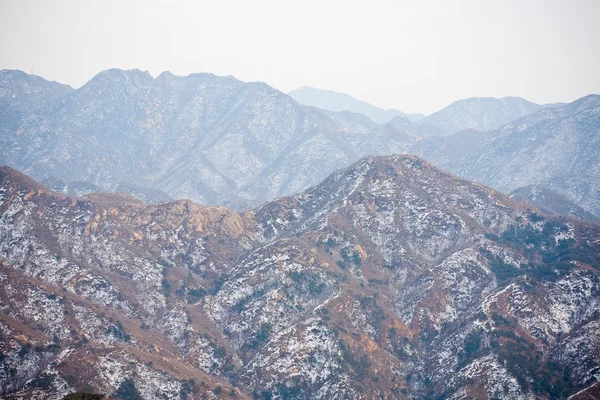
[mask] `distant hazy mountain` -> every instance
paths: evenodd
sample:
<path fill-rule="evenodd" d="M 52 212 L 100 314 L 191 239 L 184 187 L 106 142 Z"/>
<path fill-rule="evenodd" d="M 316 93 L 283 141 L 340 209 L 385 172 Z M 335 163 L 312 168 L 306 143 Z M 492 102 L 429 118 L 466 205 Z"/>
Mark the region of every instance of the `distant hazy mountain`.
<path fill-rule="evenodd" d="M 584 220 L 599 221 L 600 219 L 574 203 L 557 191 L 538 185 L 532 185 L 525 187 L 516 189 L 510 193 L 510 197 L 518 202 L 529 203 L 543 212 L 552 215 L 557 215 L 570 216 Z"/>
<path fill-rule="evenodd" d="M 385 124 L 377 124 L 362 114 L 347 111 L 337 112 L 300 105 L 289 96 L 262 83 L 244 83 L 232 77 L 219 77 L 209 74 L 195 74 L 180 78 L 166 72 L 155 78 L 142 71 L 109 70 L 99 74 L 77 91 L 16 71 L 1 71 L 0 106 L 4 118 L 0 118 L 0 163 L 16 168 L 39 180 L 57 176 L 65 182 L 83 182 L 112 191 L 120 190 L 148 201 L 188 198 L 203 203 L 240 208 L 301 191 L 317 183 L 333 171 L 366 156 L 407 153 L 416 154 L 460 176 L 476 180 L 508 193 L 515 189 L 535 184 L 542 185 L 560 193 L 579 206 L 600 217 L 600 143 L 599 96 L 588 96 L 570 104 L 540 110 L 488 132 L 480 132 L 473 129 L 442 137 L 444 130 L 428 124 L 417 125 L 399 116 Z M 483 100 L 473 103 L 493 105 L 503 104 L 501 100 Z M 517 108 L 526 113 L 528 107 Z"/>
<path fill-rule="evenodd" d="M 159 189 L 149 188 L 138 185 L 122 182 L 116 187 L 115 191 L 119 193 L 126 194 L 133 197 L 146 203 L 157 203 L 171 201 L 174 199 Z"/>
<path fill-rule="evenodd" d="M 56 192 L 77 197 L 84 196 L 89 194 L 107 192 L 104 188 L 82 181 L 66 182 L 59 178 L 55 177 L 51 177 L 39 182 L 44 186 Z M 148 188 L 141 186 L 122 182 L 115 187 L 115 192 L 131 196 L 146 203 L 156 203 L 174 200 L 165 193 L 157 189 Z"/>
<path fill-rule="evenodd" d="M 356 99 L 346 94 L 304 86 L 289 93 L 298 103 L 332 111 L 348 111 L 363 114 L 376 123 L 390 123 L 406 132 L 420 137 L 449 135 L 467 129 L 474 129 L 480 131 L 488 131 L 499 127 L 514 120 L 537 111 L 545 107 L 517 97 L 493 98 L 481 98 L 475 97 L 454 102 L 445 108 L 426 117 L 421 114 L 412 114 L 408 115 L 398 110 L 386 110 Z"/>
<path fill-rule="evenodd" d="M 472 98 L 456 101 L 445 108 L 418 121 L 418 125 L 428 125 L 436 127 L 446 134 L 452 134 L 467 129 L 475 129 L 481 131 L 488 131 L 499 127 L 514 120 L 537 111 L 543 107 L 518 97 L 507 97 L 499 99 L 495 98 L 484 98 L 474 97 Z"/>
<path fill-rule="evenodd" d="M 442 136 L 445 134 L 441 129 L 431 125 L 420 125 L 410 121 L 407 117 L 396 116 L 387 123 L 405 132 L 419 137 Z"/>
<path fill-rule="evenodd" d="M 507 193 L 519 188 L 531 185 L 541 185 L 565 195 L 569 200 L 600 217 L 600 95 L 590 95 L 563 106 L 543 109 L 535 113 L 512 122 L 496 130 L 480 134 L 461 133 L 443 138 L 429 138 L 417 144 L 412 150 L 442 167 L 464 177 L 478 181 Z"/>
<path fill-rule="evenodd" d="M 30 75 L 18 70 L 0 70 L 0 144 L 6 146 L 20 145 L 13 141 L 13 145 L 9 145 L 6 140 L 6 136 L 13 136 L 19 133 L 24 124 L 37 124 L 42 121 L 34 117 L 34 111 L 50 107 L 58 98 L 74 90 L 69 86 L 44 80 L 43 78 L 34 75 Z M 33 118 L 33 120 L 26 121 L 28 118 Z"/>
<path fill-rule="evenodd" d="M 15 113 L 11 123 L 0 136 L 0 162 L 19 169 L 40 180 L 57 176 L 66 182 L 83 181 L 112 191 L 119 190 L 119 185 L 159 189 L 174 198 L 188 198 L 207 204 L 226 204 L 242 206 L 297 192 L 321 180 L 331 172 L 373 152 L 400 153 L 415 138 L 392 127 L 382 128 L 364 116 L 346 111 L 337 113 L 299 105 L 290 97 L 262 83 L 244 83 L 232 77 L 218 77 L 211 74 L 195 74 L 180 78 L 166 72 L 154 79 L 148 73 L 137 70 L 126 71 L 114 69 L 100 73 L 82 87 L 58 97 L 49 89 L 44 97 L 23 99 L 24 95 L 3 90 L 3 104 L 10 108 L 13 104 L 28 103 L 31 113 Z M 15 74 L 14 82 L 20 79 L 38 80 L 20 72 L 4 71 L 6 75 Z M 14 84 L 9 77 L 7 87 Z"/>
<path fill-rule="evenodd" d="M 356 113 L 364 114 L 373 121 L 377 123 L 384 123 L 389 121 L 396 116 L 407 117 L 412 123 L 425 117 L 423 114 L 406 114 L 398 110 L 391 109 L 387 110 L 356 99 L 350 95 L 327 90 L 323 90 L 305 86 L 289 93 L 290 96 L 300 104 L 316 107 L 327 110 L 336 111 L 350 111 Z"/>
<path fill-rule="evenodd" d="M 22 113 L 32 112 L 38 107 L 47 105 L 54 100 L 74 90 L 70 86 L 46 80 L 36 75 L 30 75 L 18 70 L 0 70 L 0 106 L 9 106 L 15 111 Z"/>
<path fill-rule="evenodd" d="M 44 186 L 56 192 L 64 194 L 71 196 L 78 197 L 94 193 L 104 192 L 104 189 L 95 185 L 91 184 L 87 182 L 78 181 L 70 182 L 66 182 L 59 178 L 55 177 L 51 177 L 44 180 L 40 182 Z"/>

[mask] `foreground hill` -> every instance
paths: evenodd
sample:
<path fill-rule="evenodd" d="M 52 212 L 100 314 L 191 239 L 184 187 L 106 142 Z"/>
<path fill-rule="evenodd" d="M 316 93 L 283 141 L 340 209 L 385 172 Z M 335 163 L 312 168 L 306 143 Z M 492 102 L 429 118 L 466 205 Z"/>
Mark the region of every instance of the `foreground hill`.
<path fill-rule="evenodd" d="M 323 399 L 370 398 L 545 398 L 592 392 L 599 363 L 600 226 L 574 221 L 547 219 L 492 189 L 452 176 L 413 156 L 365 158 L 299 195 L 278 199 L 250 212 L 236 213 L 220 207 L 200 207 L 186 200 L 149 206 L 125 195 L 93 194 L 78 199 L 52 192 L 8 167 L 0 169 L 0 332 L 0 386 L 4 397 L 58 398 L 72 390 L 86 390 L 115 395 L 133 389 L 146 398 L 233 397 Z"/>

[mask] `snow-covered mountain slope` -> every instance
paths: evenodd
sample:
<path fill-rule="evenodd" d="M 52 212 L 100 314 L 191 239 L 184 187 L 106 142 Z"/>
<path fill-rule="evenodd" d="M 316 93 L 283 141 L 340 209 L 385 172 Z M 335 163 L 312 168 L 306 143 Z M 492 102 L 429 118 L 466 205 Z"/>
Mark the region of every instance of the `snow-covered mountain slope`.
<path fill-rule="evenodd" d="M 287 93 L 300 104 L 337 112 L 342 111 L 348 111 L 365 115 L 374 122 L 379 123 L 385 123 L 398 116 L 406 118 L 412 122 L 415 122 L 425 117 L 423 114 L 406 114 L 398 110 L 391 109 L 387 110 L 357 99 L 347 94 L 305 86 Z"/>
<path fill-rule="evenodd" d="M 76 199 L 52 192 L 8 167 L 0 169 L 0 344 L 0 386 L 4 399 L 28 396 L 54 399 L 76 389 L 112 394 L 134 389 L 148 399 L 248 398 L 344 399 L 349 398 L 562 398 L 587 388 L 592 392 L 600 364 L 598 318 L 600 307 L 600 227 L 594 224 L 546 218 L 490 188 L 457 178 L 413 156 L 367 157 L 297 196 L 281 198 L 252 211 L 236 213 L 220 207 L 201 207 L 187 201 L 148 205 L 123 195 L 100 193 Z"/>

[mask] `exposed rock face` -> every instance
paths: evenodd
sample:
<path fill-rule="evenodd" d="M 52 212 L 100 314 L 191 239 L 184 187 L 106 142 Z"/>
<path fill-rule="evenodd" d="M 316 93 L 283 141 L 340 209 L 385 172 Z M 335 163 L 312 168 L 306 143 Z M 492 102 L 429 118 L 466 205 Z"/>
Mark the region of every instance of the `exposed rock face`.
<path fill-rule="evenodd" d="M 262 398 L 342 399 L 351 398 L 535 398 L 564 397 L 582 390 L 593 393 L 599 367 L 600 227 L 594 224 L 545 218 L 492 189 L 457 178 L 414 156 L 370 157 L 331 175 L 322 183 L 298 195 L 279 199 L 252 211 L 236 213 L 221 207 L 200 207 L 189 201 L 148 205 L 124 195 L 101 193 L 75 198 L 54 193 L 9 168 L 0 169 L 0 347 L 0 385 L 3 397 L 59 398 L 70 391 L 88 389 L 109 394 L 133 387 L 145 398 L 257 397 Z"/>

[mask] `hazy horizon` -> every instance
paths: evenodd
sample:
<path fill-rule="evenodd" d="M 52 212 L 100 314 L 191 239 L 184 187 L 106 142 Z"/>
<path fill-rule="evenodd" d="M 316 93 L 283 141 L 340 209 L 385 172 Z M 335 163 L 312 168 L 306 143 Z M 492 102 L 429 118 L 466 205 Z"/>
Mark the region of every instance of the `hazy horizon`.
<path fill-rule="evenodd" d="M 113 68 L 148 70 L 154 77 L 167 70 L 179 76 L 202 71 L 222 76 L 231 75 L 243 81 L 262 81 L 284 92 L 307 86 L 344 93 L 382 108 L 430 114 L 462 98 L 519 96 L 536 103 L 570 102 L 587 94 L 600 92 L 600 54 L 597 43 L 600 27 L 594 21 L 600 14 L 600 3 L 593 1 L 562 2 L 537 0 L 524 3 L 516 1 L 489 3 L 463 0 L 452 4 L 440 1 L 414 2 L 377 1 L 368 4 L 332 1 L 324 4 L 312 1 L 289 4 L 274 1 L 201 3 L 191 2 L 166 3 L 159 1 L 97 2 L 59 1 L 51 3 L 9 0 L 0 3 L 0 69 L 17 69 L 78 88 L 102 70 Z"/>

